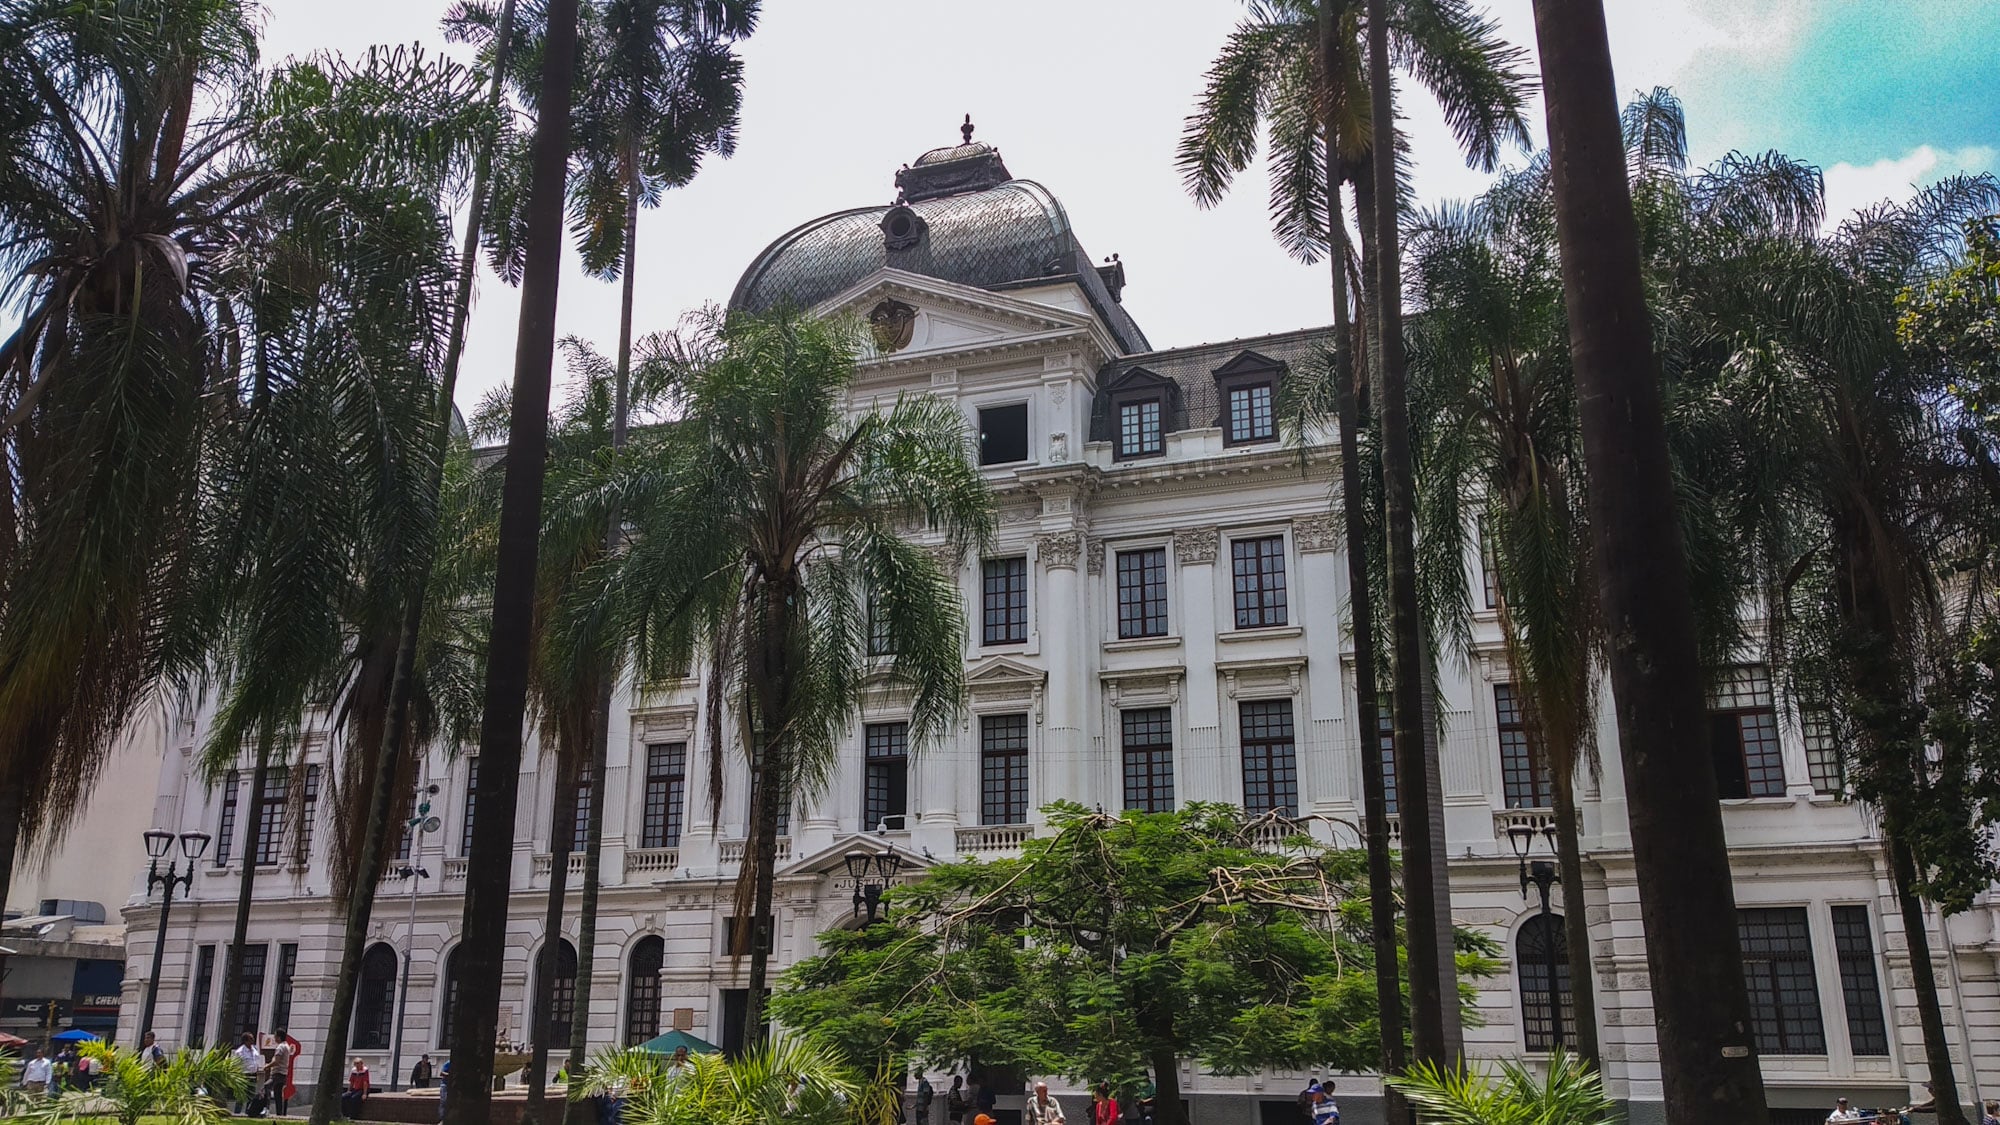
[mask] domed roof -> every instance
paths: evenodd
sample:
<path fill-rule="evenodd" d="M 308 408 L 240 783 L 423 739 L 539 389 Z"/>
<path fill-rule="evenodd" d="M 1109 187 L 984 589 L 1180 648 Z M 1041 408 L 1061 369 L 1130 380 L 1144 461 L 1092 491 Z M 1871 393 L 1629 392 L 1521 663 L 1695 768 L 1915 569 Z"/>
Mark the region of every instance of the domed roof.
<path fill-rule="evenodd" d="M 929 150 L 920 156 L 913 162 L 913 166 L 920 167 L 963 160 L 976 159 L 990 155 L 998 158 L 997 150 L 982 143 L 968 142 L 959 145 L 936 148 Z"/>

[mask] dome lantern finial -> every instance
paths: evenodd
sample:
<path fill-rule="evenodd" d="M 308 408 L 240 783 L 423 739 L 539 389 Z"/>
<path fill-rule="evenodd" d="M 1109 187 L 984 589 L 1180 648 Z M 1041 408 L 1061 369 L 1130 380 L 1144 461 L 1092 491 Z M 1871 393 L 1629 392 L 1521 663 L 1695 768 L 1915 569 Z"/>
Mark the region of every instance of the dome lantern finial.
<path fill-rule="evenodd" d="M 967 113 L 960 128 L 963 140 L 962 143 L 968 145 L 972 144 L 972 138 L 974 131 L 974 127 L 969 113 Z"/>

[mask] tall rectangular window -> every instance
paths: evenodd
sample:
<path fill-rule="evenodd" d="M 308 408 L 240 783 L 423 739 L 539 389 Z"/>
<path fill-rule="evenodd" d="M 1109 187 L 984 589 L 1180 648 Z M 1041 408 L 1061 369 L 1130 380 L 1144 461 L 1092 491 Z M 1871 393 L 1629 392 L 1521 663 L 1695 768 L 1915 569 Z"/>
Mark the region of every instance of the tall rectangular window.
<path fill-rule="evenodd" d="M 1116 559 L 1118 634 L 1121 639 L 1165 636 L 1168 632 L 1167 605 L 1167 574 L 1165 548 L 1148 548 L 1139 550 L 1117 552 Z"/>
<path fill-rule="evenodd" d="M 238 816 L 239 795 L 241 787 L 241 774 L 233 770 L 228 772 L 223 785 L 221 807 L 216 836 L 214 862 L 217 867 L 226 867 L 231 857 L 234 833 Z"/>
<path fill-rule="evenodd" d="M 1227 390 L 1225 443 L 1236 444 L 1271 440 L 1275 437 L 1274 386 L 1269 381 L 1231 387 Z"/>
<path fill-rule="evenodd" d="M 287 769 L 280 767 L 268 769 L 262 792 L 258 795 L 253 816 L 255 838 L 251 841 L 253 861 L 260 866 L 279 863 L 285 827 L 285 815 L 289 782 Z"/>
<path fill-rule="evenodd" d="M 1381 761 L 1386 815 L 1398 815 L 1398 780 L 1396 764 L 1396 747 L 1394 719 L 1388 708 L 1378 709 L 1377 726 L 1377 749 Z M 1386 700 L 1390 693 L 1385 693 L 1381 698 Z"/>
<path fill-rule="evenodd" d="M 1120 459 L 1157 455 L 1163 451 L 1162 404 L 1159 398 L 1121 403 L 1118 408 L 1118 434 L 1116 457 Z"/>
<path fill-rule="evenodd" d="M 261 1029 L 262 1003 L 269 947 L 264 944 L 244 946 L 241 971 L 238 975 L 237 988 L 233 1006 L 237 1027 L 228 1030 L 228 1038 L 233 1040 L 245 1032 L 255 1033 Z"/>
<path fill-rule="evenodd" d="M 894 635 L 887 617 L 878 613 L 875 601 L 871 598 L 868 608 L 868 629 L 867 652 L 868 656 L 893 656 L 896 652 Z"/>
<path fill-rule="evenodd" d="M 1831 908 L 1834 939 L 1842 985 L 1844 1009 L 1853 1053 L 1858 1056 L 1888 1056 L 1890 1052 L 1868 911 L 1864 905 L 1836 905 Z"/>
<path fill-rule="evenodd" d="M 1845 792 L 1843 763 L 1831 716 L 1824 708 L 1808 708 L 1801 711 L 1801 729 L 1810 781 L 1816 793 L 1824 795 L 1840 795 Z"/>
<path fill-rule="evenodd" d="M 295 857 L 297 863 L 304 864 L 310 858 L 317 813 L 317 803 L 319 796 L 321 767 L 317 764 L 307 764 L 305 777 L 299 842 Z"/>
<path fill-rule="evenodd" d="M 1297 776 L 1293 708 L 1290 700 L 1244 702 L 1239 709 L 1245 811 L 1252 815 L 1275 811 L 1286 817 L 1297 817 Z"/>
<path fill-rule="evenodd" d="M 474 830 L 477 808 L 477 795 L 479 775 L 479 758 L 473 757 L 468 759 L 467 778 L 463 804 L 461 837 L 459 855 L 467 858 L 472 854 Z"/>
<path fill-rule="evenodd" d="M 900 722 L 868 724 L 864 727 L 865 767 L 863 831 L 874 831 L 890 818 L 894 818 L 893 830 L 906 830 L 908 783 L 907 724 Z"/>
<path fill-rule="evenodd" d="M 982 716 L 981 721 L 981 823 L 985 825 L 1008 825 L 1026 823 L 1028 811 L 1028 749 L 1027 718 L 1025 714 Z"/>
<path fill-rule="evenodd" d="M 982 643 L 988 645 L 1024 643 L 1027 638 L 1027 561 L 1023 555 L 1014 557 L 984 560 L 982 564 Z"/>
<path fill-rule="evenodd" d="M 1721 681 L 1710 693 L 1709 705 L 1714 763 L 1720 796 L 1725 799 L 1784 796 L 1785 781 L 1772 686 L 1768 669 L 1762 665 L 1738 665 L 1725 670 Z"/>
<path fill-rule="evenodd" d="M 1510 808 L 1551 809 L 1554 805 L 1552 780 L 1545 755 L 1536 753 L 1535 740 L 1540 736 L 1524 699 L 1513 684 L 1495 684 L 1494 691 L 1506 806 Z"/>
<path fill-rule="evenodd" d="M 746 823 L 754 833 L 755 827 L 757 791 L 764 752 L 764 741 L 761 733 L 752 736 L 752 751 L 751 782 L 746 809 Z M 790 806 L 787 800 L 777 809 L 777 833 L 781 836 L 788 835 Z"/>
<path fill-rule="evenodd" d="M 1172 716 L 1169 708 L 1150 708 L 1121 711 L 1122 756 L 1125 808 L 1151 812 L 1172 811 L 1174 803 Z"/>
<path fill-rule="evenodd" d="M 1807 911 L 1800 907 L 1739 909 L 1739 932 L 1757 1050 L 1764 1055 L 1820 1055 L 1827 1051 L 1812 956 Z"/>
<path fill-rule="evenodd" d="M 648 745 L 642 820 L 641 848 L 677 847 L 680 842 L 683 824 L 686 784 L 686 743 L 676 743 Z"/>
<path fill-rule="evenodd" d="M 995 465 L 1022 462 L 1028 460 L 1028 407 L 1025 403 L 979 408 L 978 415 L 981 465 Z"/>
<path fill-rule="evenodd" d="M 1479 520 L 1477 533 L 1481 564 L 1484 607 L 1488 609 L 1497 609 L 1501 592 L 1496 553 L 1491 541 L 1486 519 L 1482 516 Z"/>
<path fill-rule="evenodd" d="M 1231 540 L 1235 620 L 1236 629 L 1282 626 L 1287 623 L 1287 598 L 1283 536 L 1270 536 Z"/>
<path fill-rule="evenodd" d="M 200 1048 L 207 1045 L 210 999 L 213 988 L 216 949 L 215 945 L 202 945 L 197 952 L 196 970 L 193 978 L 189 1028 L 187 1035 L 187 1044 L 193 1048 Z"/>
<path fill-rule="evenodd" d="M 590 820 L 594 811 L 594 788 L 590 765 L 586 763 L 579 768 L 574 802 L 573 806 L 571 852 L 582 853 L 587 849 Z"/>
<path fill-rule="evenodd" d="M 274 1033 L 281 1034 L 287 1031 L 290 1023 L 293 995 L 293 987 L 297 969 L 298 947 L 297 943 L 282 943 L 279 947 L 278 967 L 273 993 L 272 1012 L 270 1025 Z"/>

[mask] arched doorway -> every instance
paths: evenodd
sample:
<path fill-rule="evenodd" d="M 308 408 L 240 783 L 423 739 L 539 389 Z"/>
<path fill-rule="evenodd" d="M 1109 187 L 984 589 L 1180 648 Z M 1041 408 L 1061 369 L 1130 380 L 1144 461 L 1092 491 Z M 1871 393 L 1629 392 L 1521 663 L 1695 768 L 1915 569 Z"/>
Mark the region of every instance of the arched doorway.
<path fill-rule="evenodd" d="M 454 1021 L 458 1006 L 459 996 L 458 950 L 455 946 L 446 957 L 436 989 L 435 999 L 436 1011 L 437 1047 L 450 1049 Z"/>
<path fill-rule="evenodd" d="M 661 972 L 664 954 L 664 940 L 658 936 L 647 936 L 635 944 L 628 959 L 625 1044 L 629 1046 L 640 1044 L 660 1034 Z"/>
<path fill-rule="evenodd" d="M 1546 1051 L 1556 1045 L 1555 1027 L 1551 1012 L 1551 968 L 1552 964 L 1555 999 L 1560 1019 L 1562 1045 L 1573 1049 L 1576 1043 L 1572 995 L 1563 916 L 1554 914 L 1538 914 L 1529 918 L 1517 934 L 1515 955 L 1517 979 L 1522 1005 L 1526 1049 Z"/>
<path fill-rule="evenodd" d="M 385 943 L 376 943 L 367 950 L 362 961 L 356 996 L 351 1047 L 358 1050 L 386 1050 L 390 1046 L 398 959 L 394 950 Z"/>
<path fill-rule="evenodd" d="M 551 1000 L 547 1021 L 548 1047 L 553 1051 L 565 1051 L 570 1040 L 575 1011 L 578 959 L 574 946 L 565 939 L 558 939 L 552 953 L 553 961 Z M 537 956 L 537 974 L 550 968 L 542 955 Z M 534 995 L 540 996 L 539 974 Z"/>

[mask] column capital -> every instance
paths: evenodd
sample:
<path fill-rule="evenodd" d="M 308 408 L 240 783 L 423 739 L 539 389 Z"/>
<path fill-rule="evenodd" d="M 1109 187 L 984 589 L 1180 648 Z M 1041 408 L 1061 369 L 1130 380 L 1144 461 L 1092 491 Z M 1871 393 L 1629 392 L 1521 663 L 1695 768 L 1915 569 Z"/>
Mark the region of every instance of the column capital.
<path fill-rule="evenodd" d="M 1082 536 L 1072 531 L 1040 535 L 1036 541 L 1037 550 L 1042 566 L 1046 569 L 1064 569 L 1075 570 L 1083 548 Z"/>
<path fill-rule="evenodd" d="M 1294 518 L 1292 522 L 1294 541 L 1301 552 L 1331 552 L 1339 549 L 1340 539 L 1335 519 L 1331 514 L 1324 513 Z"/>
<path fill-rule="evenodd" d="M 1177 560 L 1184 565 L 1211 565 L 1216 561 L 1219 545 L 1219 531 L 1215 526 L 1199 528 L 1178 529 L 1173 532 L 1174 549 Z"/>

